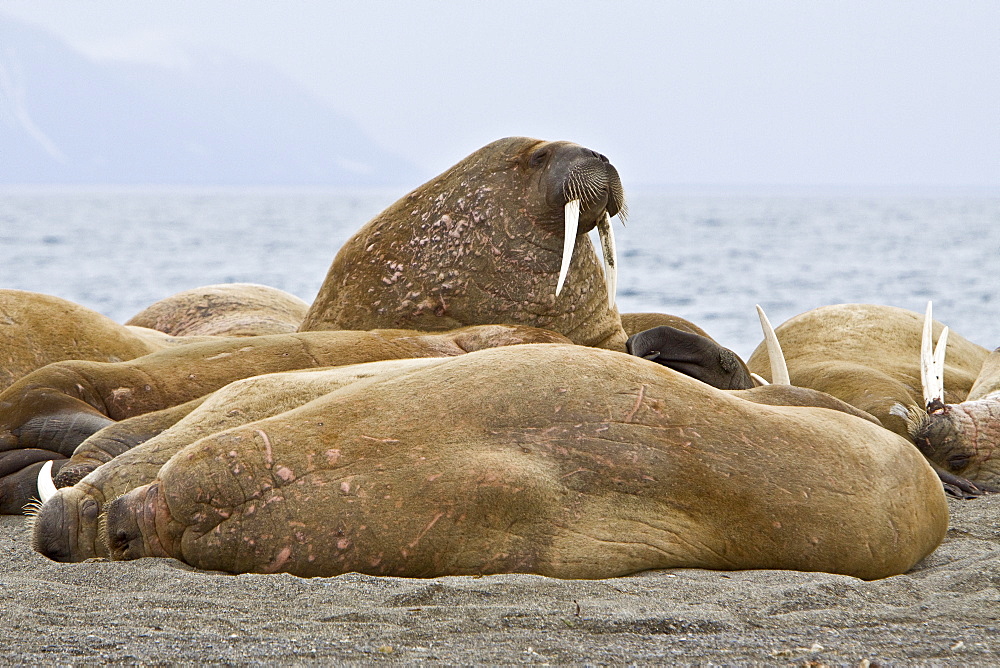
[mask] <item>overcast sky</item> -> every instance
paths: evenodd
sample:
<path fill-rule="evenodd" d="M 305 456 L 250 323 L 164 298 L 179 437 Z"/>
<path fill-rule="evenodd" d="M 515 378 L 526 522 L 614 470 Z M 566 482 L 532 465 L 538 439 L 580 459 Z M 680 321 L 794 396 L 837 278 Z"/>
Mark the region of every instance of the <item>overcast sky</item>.
<path fill-rule="evenodd" d="M 574 140 L 609 155 L 628 183 L 987 186 L 1000 189 L 1000 1 L 837 1 L 671 2 L 662 0 L 624 2 L 519 0 L 434 2 L 194 0 L 0 0 L 0 11 L 52 31 L 93 57 L 139 59 L 184 67 L 188 45 L 207 45 L 270 64 L 302 83 L 337 110 L 355 119 L 374 139 L 434 174 L 480 146 L 505 135 Z"/>

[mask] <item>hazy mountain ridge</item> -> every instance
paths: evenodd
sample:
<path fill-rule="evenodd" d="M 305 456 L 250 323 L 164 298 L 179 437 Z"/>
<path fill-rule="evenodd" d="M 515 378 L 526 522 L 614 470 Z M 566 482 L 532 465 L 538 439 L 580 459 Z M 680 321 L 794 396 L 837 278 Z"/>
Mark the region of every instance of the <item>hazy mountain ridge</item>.
<path fill-rule="evenodd" d="M 0 15 L 0 184 L 154 184 L 378 186 L 414 184 L 422 180 L 419 169 L 376 145 L 354 122 L 335 112 L 291 79 L 259 63 L 245 61 L 203 48 L 186 52 L 187 63 L 172 67 L 111 61 L 93 61 L 43 31 Z"/>

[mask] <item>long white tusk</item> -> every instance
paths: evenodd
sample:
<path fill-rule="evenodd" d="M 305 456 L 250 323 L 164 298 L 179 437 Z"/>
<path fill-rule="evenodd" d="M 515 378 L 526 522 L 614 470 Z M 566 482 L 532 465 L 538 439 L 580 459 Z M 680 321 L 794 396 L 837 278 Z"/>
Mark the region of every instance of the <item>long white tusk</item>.
<path fill-rule="evenodd" d="M 597 225 L 603 255 L 605 279 L 607 288 L 609 308 L 614 308 L 616 299 L 617 273 L 616 246 L 609 214 L 605 211 L 603 215 L 599 220 Z"/>
<path fill-rule="evenodd" d="M 947 326 L 943 329 L 936 348 L 933 347 L 933 330 L 932 303 L 928 302 L 925 316 L 921 346 L 921 377 L 925 406 L 930 406 L 934 401 L 944 402 L 944 385 L 943 381 L 944 361 L 948 331 Z"/>
<path fill-rule="evenodd" d="M 771 384 L 761 376 L 755 373 L 751 372 L 751 377 L 758 382 L 760 386 L 769 385 Z"/>
<path fill-rule="evenodd" d="M 45 462 L 39 471 L 37 482 L 37 488 L 40 500 L 43 504 L 57 493 L 51 473 L 52 465 L 52 459 Z"/>
<path fill-rule="evenodd" d="M 762 328 L 771 366 L 772 384 L 790 385 L 790 377 L 785 358 L 777 338 L 776 334 L 762 308 L 758 304 L 756 307 Z"/>
<path fill-rule="evenodd" d="M 944 363 L 946 351 L 946 346 L 949 333 L 949 328 L 945 326 L 942 331 L 935 348 L 934 357 L 934 361 L 935 375 L 939 392 L 942 402 L 944 401 L 944 384 L 943 380 L 944 368 Z"/>
<path fill-rule="evenodd" d="M 556 297 L 560 294 L 568 272 L 574 249 L 578 229 L 580 208 L 581 203 L 579 199 L 575 199 L 566 203 L 564 210 L 565 222 L 563 254 L 562 256 L 560 272 L 556 288 Z"/>

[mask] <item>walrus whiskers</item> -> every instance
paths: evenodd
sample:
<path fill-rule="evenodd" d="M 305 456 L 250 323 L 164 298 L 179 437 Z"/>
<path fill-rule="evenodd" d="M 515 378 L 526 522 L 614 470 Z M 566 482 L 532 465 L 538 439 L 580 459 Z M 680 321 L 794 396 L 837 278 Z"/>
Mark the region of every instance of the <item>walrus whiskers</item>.
<path fill-rule="evenodd" d="M 610 214 L 618 217 L 624 228 L 628 212 L 627 205 L 625 200 L 624 191 L 619 174 L 615 168 L 609 164 L 607 169 L 609 179 L 608 186 L 610 200 L 609 205 L 613 205 L 617 210 L 615 214 Z"/>
<path fill-rule="evenodd" d="M 40 511 L 42 504 L 38 499 L 32 499 L 23 506 L 23 514 L 29 518 L 28 523 L 28 528 L 33 530 L 35 519 Z"/>
<path fill-rule="evenodd" d="M 604 198 L 606 202 L 604 212 L 598 216 L 597 225 L 600 241 L 609 307 L 614 307 L 616 299 L 617 272 L 616 248 L 610 220 L 611 215 L 618 215 L 623 224 L 626 216 L 624 193 L 618 173 L 609 163 L 603 162 L 599 166 L 592 164 L 576 168 L 567 177 L 562 191 L 567 201 L 564 210 L 564 244 L 559 278 L 557 282 L 556 297 L 560 294 L 567 275 L 575 246 L 575 238 L 579 230 L 579 214 L 581 206 L 592 203 Z"/>

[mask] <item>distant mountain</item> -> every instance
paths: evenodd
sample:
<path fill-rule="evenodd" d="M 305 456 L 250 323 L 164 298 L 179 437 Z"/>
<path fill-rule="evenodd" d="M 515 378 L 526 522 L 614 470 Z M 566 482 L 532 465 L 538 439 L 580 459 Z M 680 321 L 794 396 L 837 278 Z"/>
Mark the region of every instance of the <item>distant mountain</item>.
<path fill-rule="evenodd" d="M 173 67 L 91 60 L 50 34 L 0 14 L 0 184 L 148 184 L 392 186 L 416 184 L 423 178 L 418 168 L 376 145 L 353 121 L 341 115 L 293 81 L 265 65 L 205 50 L 189 52 L 190 65 Z"/>

